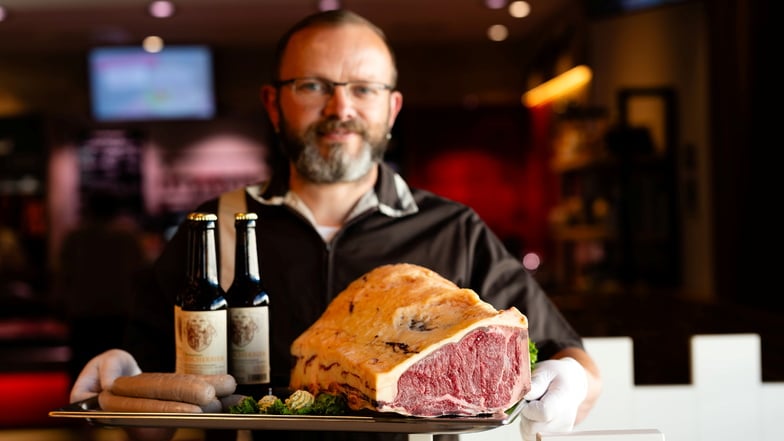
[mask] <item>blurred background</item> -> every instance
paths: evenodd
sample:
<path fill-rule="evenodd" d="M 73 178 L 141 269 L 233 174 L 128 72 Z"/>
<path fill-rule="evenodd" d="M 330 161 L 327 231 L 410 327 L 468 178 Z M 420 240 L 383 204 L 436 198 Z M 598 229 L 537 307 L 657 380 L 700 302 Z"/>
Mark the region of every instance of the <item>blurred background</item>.
<path fill-rule="evenodd" d="M 584 336 L 632 336 L 638 385 L 689 383 L 688 336 L 701 333 L 757 332 L 762 336 L 763 381 L 783 381 L 782 295 L 775 274 L 778 219 L 772 181 L 777 169 L 769 150 L 778 143 L 770 98 L 771 15 L 766 0 L 527 0 L 173 0 L 0 0 L 0 357 L 0 389 L 16 398 L 0 403 L 0 427 L 10 429 L 59 425 L 45 413 L 66 403 L 68 386 L 83 361 L 117 340 L 109 331 L 123 318 L 125 291 L 135 271 L 151 263 L 181 218 L 198 203 L 220 192 L 267 177 L 266 158 L 273 142 L 259 98 L 259 87 L 269 79 L 273 48 L 278 36 L 299 18 L 318 10 L 345 6 L 365 16 L 385 30 L 397 57 L 404 102 L 387 158 L 412 183 L 473 206 L 534 274 Z"/>

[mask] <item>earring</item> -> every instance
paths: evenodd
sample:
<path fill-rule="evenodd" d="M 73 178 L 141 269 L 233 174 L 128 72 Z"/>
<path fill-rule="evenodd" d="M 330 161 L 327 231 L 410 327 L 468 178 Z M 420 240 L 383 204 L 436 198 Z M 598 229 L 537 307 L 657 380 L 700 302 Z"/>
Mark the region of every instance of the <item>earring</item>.
<path fill-rule="evenodd" d="M 392 138 L 392 135 L 389 131 L 386 135 L 386 139 L 389 140 Z"/>

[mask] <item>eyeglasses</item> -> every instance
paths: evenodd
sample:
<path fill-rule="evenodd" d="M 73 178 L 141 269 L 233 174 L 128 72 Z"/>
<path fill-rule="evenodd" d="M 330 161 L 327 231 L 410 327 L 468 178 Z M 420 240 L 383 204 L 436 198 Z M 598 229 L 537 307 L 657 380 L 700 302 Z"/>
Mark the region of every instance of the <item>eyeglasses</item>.
<path fill-rule="evenodd" d="M 378 82 L 360 81 L 337 82 L 315 77 L 309 77 L 305 78 L 295 78 L 276 82 L 276 87 L 290 86 L 293 94 L 302 105 L 324 105 L 334 93 L 337 86 L 342 86 L 346 87 L 355 105 L 370 105 L 379 101 L 385 91 L 394 90 L 393 86 Z"/>

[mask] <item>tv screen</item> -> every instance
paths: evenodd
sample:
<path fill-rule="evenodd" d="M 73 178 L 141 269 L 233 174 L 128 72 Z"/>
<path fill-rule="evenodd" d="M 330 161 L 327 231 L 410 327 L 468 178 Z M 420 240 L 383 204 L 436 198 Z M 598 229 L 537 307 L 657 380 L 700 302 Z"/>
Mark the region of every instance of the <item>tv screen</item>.
<path fill-rule="evenodd" d="M 98 121 L 140 121 L 202 119 L 213 118 L 215 111 L 211 52 L 207 46 L 169 46 L 156 53 L 149 53 L 140 47 L 107 47 L 92 48 L 89 55 L 90 95 L 93 118 Z"/>

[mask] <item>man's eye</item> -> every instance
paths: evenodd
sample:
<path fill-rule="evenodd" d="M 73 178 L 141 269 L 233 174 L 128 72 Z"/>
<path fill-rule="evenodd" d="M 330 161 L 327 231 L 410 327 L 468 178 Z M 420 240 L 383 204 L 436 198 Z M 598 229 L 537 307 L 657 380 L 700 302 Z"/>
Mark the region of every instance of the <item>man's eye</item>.
<path fill-rule="evenodd" d="M 326 90 L 326 86 L 321 82 L 313 80 L 311 81 L 301 81 L 297 87 L 300 91 L 305 92 L 322 93 Z"/>
<path fill-rule="evenodd" d="M 353 84 L 352 87 L 352 93 L 357 96 L 370 96 L 377 93 L 377 89 L 371 85 L 359 84 Z"/>

